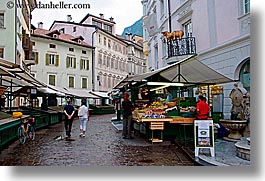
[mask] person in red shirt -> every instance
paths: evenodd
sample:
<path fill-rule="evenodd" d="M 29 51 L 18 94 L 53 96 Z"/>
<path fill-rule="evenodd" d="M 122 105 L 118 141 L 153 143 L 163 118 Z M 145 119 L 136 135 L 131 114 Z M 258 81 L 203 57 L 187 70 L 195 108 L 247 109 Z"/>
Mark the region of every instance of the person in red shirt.
<path fill-rule="evenodd" d="M 202 120 L 206 119 L 206 120 L 208 119 L 208 115 L 211 110 L 210 106 L 206 103 L 206 98 L 201 95 L 198 98 L 199 101 L 196 106 L 196 113 L 197 111 L 196 117 L 198 120 Z"/>

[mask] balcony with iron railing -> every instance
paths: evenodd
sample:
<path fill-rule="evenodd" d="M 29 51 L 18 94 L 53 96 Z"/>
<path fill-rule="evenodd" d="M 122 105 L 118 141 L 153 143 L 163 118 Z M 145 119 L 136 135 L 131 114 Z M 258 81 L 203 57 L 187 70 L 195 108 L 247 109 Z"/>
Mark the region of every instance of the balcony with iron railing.
<path fill-rule="evenodd" d="M 196 54 L 196 46 L 195 37 L 188 37 L 184 38 L 180 38 L 165 40 L 165 42 L 167 46 L 167 50 L 168 58 L 170 58 L 178 56 L 188 55 L 192 55 Z"/>

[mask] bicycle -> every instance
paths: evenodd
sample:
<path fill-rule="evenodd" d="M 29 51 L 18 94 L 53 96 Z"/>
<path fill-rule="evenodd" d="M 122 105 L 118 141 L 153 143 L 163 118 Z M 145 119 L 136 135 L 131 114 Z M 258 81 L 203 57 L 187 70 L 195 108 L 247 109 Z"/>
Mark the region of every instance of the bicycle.
<path fill-rule="evenodd" d="M 30 118 L 28 119 L 24 119 L 21 124 L 19 128 L 18 129 L 18 134 L 17 132 L 18 139 L 20 143 L 20 144 L 24 144 L 25 143 L 27 138 L 31 139 L 29 140 L 34 140 L 35 138 L 35 131 L 34 124 L 35 120 L 34 118 Z"/>

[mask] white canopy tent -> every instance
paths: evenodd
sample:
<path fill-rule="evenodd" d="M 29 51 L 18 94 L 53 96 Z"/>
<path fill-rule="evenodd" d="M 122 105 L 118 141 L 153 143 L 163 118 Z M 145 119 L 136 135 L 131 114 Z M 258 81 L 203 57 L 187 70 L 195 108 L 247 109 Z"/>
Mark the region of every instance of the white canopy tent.
<path fill-rule="evenodd" d="M 168 82 L 181 83 L 185 84 L 186 86 L 193 85 L 200 85 L 219 84 L 231 82 L 235 81 L 231 79 L 214 70 L 197 59 L 195 55 L 189 57 L 175 63 L 154 71 L 142 74 L 130 76 L 129 75 L 116 85 L 113 89 L 118 89 L 122 88 L 126 85 L 135 82 L 142 82 L 144 83 L 150 80 L 151 76 L 158 75 L 168 81 Z"/>

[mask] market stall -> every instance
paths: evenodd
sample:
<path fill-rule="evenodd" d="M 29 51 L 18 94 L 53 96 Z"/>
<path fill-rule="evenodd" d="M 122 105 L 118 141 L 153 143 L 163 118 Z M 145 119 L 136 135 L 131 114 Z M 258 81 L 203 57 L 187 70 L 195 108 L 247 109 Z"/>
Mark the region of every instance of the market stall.
<path fill-rule="evenodd" d="M 133 117 L 135 122 L 134 129 L 138 131 L 140 134 L 144 134 L 148 140 L 160 142 L 163 141 L 162 133 L 166 137 L 172 137 L 180 139 L 182 138 L 193 137 L 193 135 L 187 135 L 193 133 L 193 125 L 195 118 L 196 102 L 197 104 L 195 89 L 199 87 L 206 87 L 210 93 L 210 86 L 231 82 L 234 81 L 212 69 L 196 59 L 196 56 L 192 56 L 183 60 L 158 70 L 140 75 L 128 76 L 113 88 L 115 89 L 119 89 L 123 92 L 130 91 L 132 101 L 135 105 L 136 108 L 134 112 Z M 156 139 L 154 139 L 152 124 L 156 122 L 163 123 L 157 129 L 159 133 Z M 171 102 L 166 102 L 165 93 L 165 88 L 169 89 L 172 95 L 172 99 Z M 147 94 L 144 99 L 143 97 L 142 90 L 146 90 Z M 208 93 L 208 101 L 211 99 Z"/>

